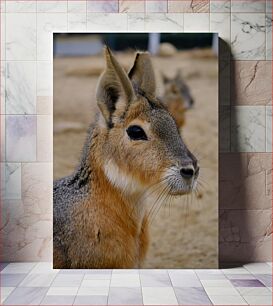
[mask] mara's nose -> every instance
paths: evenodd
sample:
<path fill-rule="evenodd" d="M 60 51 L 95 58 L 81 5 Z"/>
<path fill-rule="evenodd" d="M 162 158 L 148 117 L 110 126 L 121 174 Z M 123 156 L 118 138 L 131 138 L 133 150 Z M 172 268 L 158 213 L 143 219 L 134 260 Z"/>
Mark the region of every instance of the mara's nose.
<path fill-rule="evenodd" d="M 196 173 L 197 175 L 199 170 L 198 166 L 195 170 L 194 167 L 191 165 L 183 167 L 182 167 L 180 171 L 181 176 L 186 179 L 191 179 Z"/>

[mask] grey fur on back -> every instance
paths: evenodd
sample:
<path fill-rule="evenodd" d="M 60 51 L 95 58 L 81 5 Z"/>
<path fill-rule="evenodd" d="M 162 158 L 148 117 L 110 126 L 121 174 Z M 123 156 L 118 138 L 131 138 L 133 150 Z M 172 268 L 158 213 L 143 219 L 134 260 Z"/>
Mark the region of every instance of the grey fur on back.
<path fill-rule="evenodd" d="M 91 167 L 89 157 L 92 138 L 92 133 L 94 128 L 94 124 L 91 124 L 88 130 L 86 140 L 82 152 L 81 159 L 79 165 L 74 172 L 70 175 L 54 181 L 53 184 L 53 242 L 66 253 L 66 246 L 64 243 L 64 237 L 68 236 L 74 230 L 71 228 L 71 214 L 75 206 L 87 198 L 90 192 L 90 187 Z"/>

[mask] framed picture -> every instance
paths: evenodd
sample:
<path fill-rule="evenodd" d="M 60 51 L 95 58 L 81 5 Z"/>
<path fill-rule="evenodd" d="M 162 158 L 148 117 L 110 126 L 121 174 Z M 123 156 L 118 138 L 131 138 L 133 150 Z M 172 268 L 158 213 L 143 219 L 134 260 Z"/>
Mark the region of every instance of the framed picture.
<path fill-rule="evenodd" d="M 54 34 L 54 176 L 53 199 L 53 268 L 218 268 L 218 35 L 209 33 L 87 33 L 59 34 Z"/>

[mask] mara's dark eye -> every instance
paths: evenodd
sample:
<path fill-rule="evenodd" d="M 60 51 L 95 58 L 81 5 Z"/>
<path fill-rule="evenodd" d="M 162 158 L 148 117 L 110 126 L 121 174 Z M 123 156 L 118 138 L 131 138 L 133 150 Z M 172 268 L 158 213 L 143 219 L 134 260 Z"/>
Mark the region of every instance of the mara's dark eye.
<path fill-rule="evenodd" d="M 131 125 L 133 126 L 129 126 L 126 131 L 128 135 L 131 138 L 129 139 L 136 140 L 146 140 L 148 139 L 144 131 L 141 127 L 136 125 Z"/>

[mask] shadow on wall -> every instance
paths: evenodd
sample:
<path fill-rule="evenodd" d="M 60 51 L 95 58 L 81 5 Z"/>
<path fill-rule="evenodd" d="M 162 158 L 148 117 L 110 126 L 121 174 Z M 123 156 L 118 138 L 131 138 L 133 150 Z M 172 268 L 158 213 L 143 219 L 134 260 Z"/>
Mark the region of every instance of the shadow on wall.
<path fill-rule="evenodd" d="M 251 231 L 252 223 L 249 218 L 247 211 L 249 209 L 249 191 L 246 184 L 247 170 L 247 160 L 243 154 L 238 152 L 240 148 L 239 141 L 239 136 L 238 132 L 232 140 L 232 149 L 231 146 L 231 129 L 239 125 L 239 119 L 236 115 L 231 106 L 231 100 L 237 101 L 237 94 L 235 78 L 236 72 L 235 62 L 229 45 L 221 39 L 219 39 L 219 64 L 224 63 L 228 68 L 228 76 L 220 70 L 219 79 L 219 131 L 220 143 L 219 166 L 219 267 L 224 268 L 240 266 L 241 264 L 253 261 L 257 246 L 256 242 L 251 243 L 253 234 Z M 223 142 L 227 142 L 226 146 Z"/>

